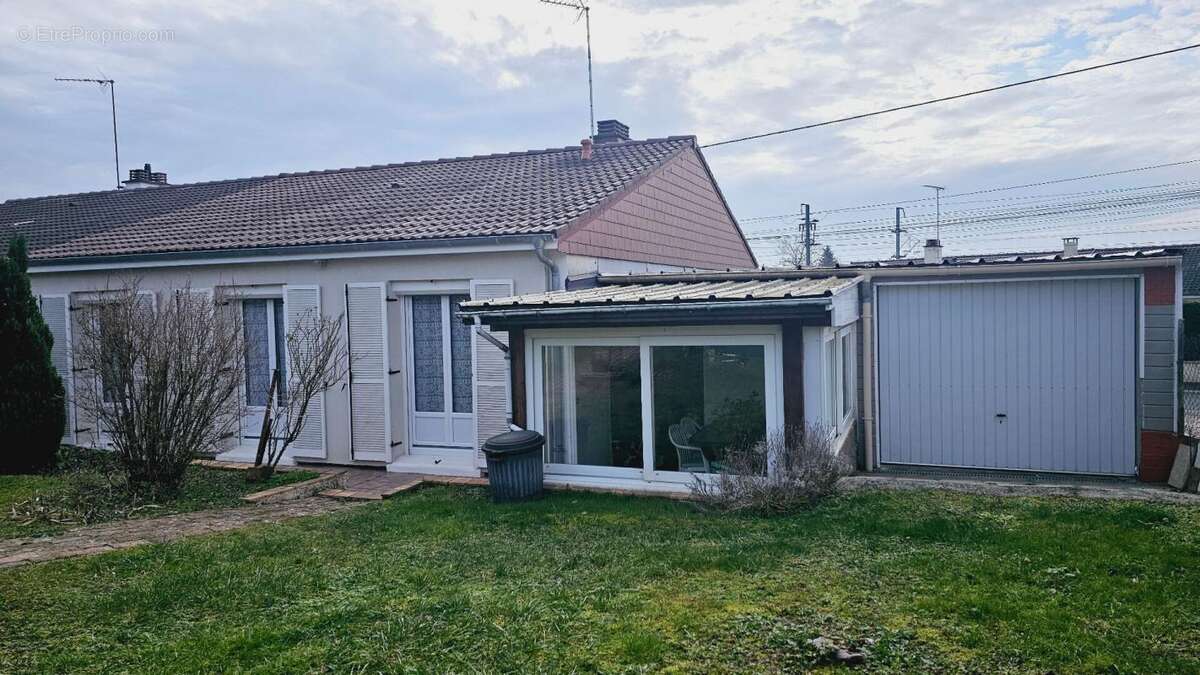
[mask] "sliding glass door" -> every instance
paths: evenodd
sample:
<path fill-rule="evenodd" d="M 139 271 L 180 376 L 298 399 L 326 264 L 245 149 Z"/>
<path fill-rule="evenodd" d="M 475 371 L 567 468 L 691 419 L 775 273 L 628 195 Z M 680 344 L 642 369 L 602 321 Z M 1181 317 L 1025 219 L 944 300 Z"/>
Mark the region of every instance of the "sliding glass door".
<path fill-rule="evenodd" d="M 533 338 L 530 399 L 533 426 L 547 436 L 546 463 L 550 473 L 673 481 L 686 481 L 696 474 L 720 472 L 731 449 L 755 447 L 782 424 L 782 402 L 777 335 L 753 333 L 676 335 L 642 335 L 625 328 L 605 337 L 576 337 L 572 332 L 538 331 Z"/>

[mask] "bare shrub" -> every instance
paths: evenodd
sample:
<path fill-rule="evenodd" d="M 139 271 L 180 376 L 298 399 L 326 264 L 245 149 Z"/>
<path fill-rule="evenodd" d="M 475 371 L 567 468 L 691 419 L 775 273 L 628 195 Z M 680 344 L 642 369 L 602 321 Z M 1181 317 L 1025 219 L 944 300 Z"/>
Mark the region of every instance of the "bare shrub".
<path fill-rule="evenodd" d="M 104 292 L 76 308 L 74 360 L 86 385 L 76 389 L 77 404 L 106 436 L 120 461 L 132 489 L 168 494 L 177 490 L 189 463 L 198 454 L 214 447 L 236 430 L 241 414 L 241 388 L 242 329 L 237 314 L 218 311 L 211 296 L 186 287 L 164 292 L 156 304 L 152 294 L 140 292 L 137 282 L 127 282 L 118 290 Z"/>
<path fill-rule="evenodd" d="M 834 437 L 825 429 L 791 427 L 784 431 L 773 433 L 765 440 L 747 447 L 730 450 L 721 471 L 714 476 L 696 475 L 691 486 L 693 494 L 701 505 L 714 510 L 766 514 L 783 514 L 809 507 L 835 491 L 837 482 L 851 471 L 849 464 L 837 454 L 832 442 Z"/>
<path fill-rule="evenodd" d="M 285 383 L 277 370 L 273 373 L 260 441 L 255 461 L 255 467 L 266 467 L 255 477 L 264 478 L 271 474 L 290 446 L 300 437 L 307 419 L 311 402 L 314 397 L 336 385 L 348 375 L 351 361 L 343 336 L 344 316 L 328 317 L 309 309 L 288 326 L 286 337 L 287 373 Z"/>

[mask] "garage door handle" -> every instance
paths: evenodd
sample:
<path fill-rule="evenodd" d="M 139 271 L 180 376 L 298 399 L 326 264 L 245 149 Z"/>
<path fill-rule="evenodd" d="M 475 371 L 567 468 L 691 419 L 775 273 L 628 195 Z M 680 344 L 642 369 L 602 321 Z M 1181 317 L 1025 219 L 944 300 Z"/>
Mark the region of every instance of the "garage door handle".
<path fill-rule="evenodd" d="M 1003 420 L 1007 418 L 1007 415 L 1003 413 L 997 413 L 996 416 L 997 419 Z"/>

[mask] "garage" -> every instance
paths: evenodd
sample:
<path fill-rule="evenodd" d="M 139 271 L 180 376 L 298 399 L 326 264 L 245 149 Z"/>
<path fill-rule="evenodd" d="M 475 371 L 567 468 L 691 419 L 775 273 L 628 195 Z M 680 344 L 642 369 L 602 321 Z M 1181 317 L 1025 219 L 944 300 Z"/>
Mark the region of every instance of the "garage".
<path fill-rule="evenodd" d="M 878 281 L 875 285 L 879 464 L 1129 476 L 1137 473 L 1138 455 L 1137 393 L 1139 326 L 1139 276 L 1126 274 L 1027 278 L 973 278 Z"/>

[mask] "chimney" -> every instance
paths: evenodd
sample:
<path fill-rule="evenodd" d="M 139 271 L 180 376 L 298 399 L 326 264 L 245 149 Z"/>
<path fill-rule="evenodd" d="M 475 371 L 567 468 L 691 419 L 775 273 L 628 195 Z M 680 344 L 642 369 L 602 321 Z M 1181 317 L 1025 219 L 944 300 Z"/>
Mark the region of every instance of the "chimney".
<path fill-rule="evenodd" d="M 628 126 L 615 119 L 603 120 L 597 122 L 597 133 L 594 138 L 596 143 L 600 144 L 626 141 L 630 139 Z"/>
<path fill-rule="evenodd" d="M 1078 256 L 1078 237 L 1063 237 L 1063 250 L 1062 257 L 1066 258 Z"/>
<path fill-rule="evenodd" d="M 593 140 L 585 138 L 581 140 L 580 157 L 581 160 L 589 160 L 592 158 L 593 150 Z"/>
<path fill-rule="evenodd" d="M 927 264 L 940 264 L 943 262 L 942 253 L 942 246 L 939 239 L 927 239 L 924 248 L 924 262 Z"/>
<path fill-rule="evenodd" d="M 143 169 L 131 169 L 129 172 L 129 179 L 123 182 L 123 186 L 128 189 L 153 188 L 168 185 L 166 173 L 160 172 L 152 172 L 150 163 L 145 163 Z"/>

